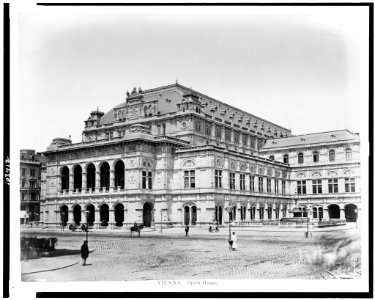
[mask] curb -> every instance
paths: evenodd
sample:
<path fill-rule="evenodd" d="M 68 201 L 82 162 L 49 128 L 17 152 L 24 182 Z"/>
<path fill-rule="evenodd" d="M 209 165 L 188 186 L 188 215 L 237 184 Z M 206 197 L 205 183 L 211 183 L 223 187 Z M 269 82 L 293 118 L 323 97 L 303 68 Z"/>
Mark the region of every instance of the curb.
<path fill-rule="evenodd" d="M 78 263 L 79 262 L 74 262 L 73 264 L 67 265 L 62 267 L 51 269 L 36 271 L 24 273 L 21 273 L 21 275 L 26 275 L 30 274 L 39 273 L 53 271 L 62 269 L 70 267 Z"/>

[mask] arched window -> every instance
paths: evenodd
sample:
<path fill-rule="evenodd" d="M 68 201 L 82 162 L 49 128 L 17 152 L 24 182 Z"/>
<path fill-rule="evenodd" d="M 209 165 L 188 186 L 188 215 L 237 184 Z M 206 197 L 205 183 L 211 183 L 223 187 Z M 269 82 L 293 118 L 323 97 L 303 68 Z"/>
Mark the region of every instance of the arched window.
<path fill-rule="evenodd" d="M 268 158 L 273 161 L 274 161 L 274 156 L 272 155 Z"/>
<path fill-rule="evenodd" d="M 289 164 L 289 155 L 287 154 L 286 153 L 283 157 L 283 162 L 287 164 Z"/>
<path fill-rule="evenodd" d="M 304 157 L 303 153 L 299 153 L 298 156 L 298 163 L 300 164 L 304 163 Z"/>
<path fill-rule="evenodd" d="M 313 154 L 313 162 L 319 162 L 319 152 L 318 151 L 314 151 Z"/>
<path fill-rule="evenodd" d="M 347 148 L 345 152 L 346 160 L 351 160 L 352 158 L 352 151 L 349 147 L 348 150 Z"/>
<path fill-rule="evenodd" d="M 329 153 L 329 161 L 335 161 L 335 151 L 334 150 L 330 150 Z"/>

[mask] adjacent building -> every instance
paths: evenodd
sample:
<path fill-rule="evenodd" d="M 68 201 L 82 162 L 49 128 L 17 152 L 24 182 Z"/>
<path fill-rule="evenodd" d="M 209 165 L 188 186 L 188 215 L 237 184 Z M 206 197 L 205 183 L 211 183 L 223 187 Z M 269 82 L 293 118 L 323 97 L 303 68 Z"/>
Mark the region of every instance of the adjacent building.
<path fill-rule="evenodd" d="M 20 205 L 21 213 L 20 220 L 22 224 L 28 221 L 38 221 L 39 219 L 40 208 L 41 182 L 41 171 L 42 167 L 45 168 L 44 163 L 44 157 L 40 154 L 35 152 L 35 150 L 28 149 L 20 150 Z"/>
<path fill-rule="evenodd" d="M 41 219 L 47 226 L 58 226 L 62 224 L 87 222 L 97 227 L 119 227 L 141 222 L 147 227 L 163 221 L 173 224 L 209 224 L 213 222 L 220 224 L 232 221 L 243 222 L 258 222 L 273 221 L 292 216 L 292 209 L 297 206 L 315 205 L 311 209 L 314 219 L 346 219 L 351 222 L 353 211 L 360 208 L 359 177 L 359 136 L 348 131 L 341 131 L 294 137 L 290 130 L 176 83 L 171 85 L 143 91 L 139 88 L 127 93 L 125 101 L 104 114 L 98 110 L 91 112 L 85 124 L 81 143 L 72 143 L 70 139 L 55 138 L 43 154 L 46 158 L 45 181 L 41 203 Z M 318 151 L 320 161 L 310 162 L 313 151 Z M 335 161 L 330 161 L 327 152 L 335 150 Z M 329 209 L 330 205 L 339 205 L 339 215 L 335 209 Z M 299 153 L 303 154 L 303 163 L 298 163 Z M 344 192 L 348 183 L 350 192 Z M 336 192 L 336 180 L 340 190 Z M 351 160 L 346 158 L 351 152 Z"/>

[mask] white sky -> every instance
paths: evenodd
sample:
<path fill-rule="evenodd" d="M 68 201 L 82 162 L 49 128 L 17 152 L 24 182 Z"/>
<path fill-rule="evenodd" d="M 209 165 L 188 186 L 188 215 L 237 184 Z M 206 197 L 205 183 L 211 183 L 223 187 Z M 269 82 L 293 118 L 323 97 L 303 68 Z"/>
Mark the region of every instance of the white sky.
<path fill-rule="evenodd" d="M 360 78 L 360 52 L 367 28 L 367 8 L 355 7 L 275 7 L 210 7 L 175 7 L 171 9 L 152 7 L 144 8 L 118 7 L 107 9 L 98 7 L 89 9 L 66 8 L 40 8 L 37 12 L 18 15 L 19 36 L 18 45 L 20 120 L 20 147 L 44 151 L 54 137 L 72 137 L 73 142 L 80 142 L 85 120 L 96 107 L 105 112 L 125 100 L 125 93 L 135 86 L 147 89 L 178 82 L 210 96 L 292 130 L 293 135 L 347 128 L 356 132 L 360 131 L 360 79 L 367 81 L 366 76 Z"/>

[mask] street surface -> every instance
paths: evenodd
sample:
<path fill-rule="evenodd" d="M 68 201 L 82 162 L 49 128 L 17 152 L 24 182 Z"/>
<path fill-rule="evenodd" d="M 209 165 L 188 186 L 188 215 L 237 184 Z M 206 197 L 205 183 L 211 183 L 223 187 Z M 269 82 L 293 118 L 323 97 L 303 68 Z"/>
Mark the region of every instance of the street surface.
<path fill-rule="evenodd" d="M 49 257 L 43 257 L 22 261 L 22 281 L 106 281 L 141 280 L 190 279 L 331 279 L 337 274 L 351 277 L 360 274 L 359 233 L 356 229 L 325 232 L 314 232 L 312 238 L 305 238 L 304 232 L 285 232 L 237 231 L 239 251 L 229 251 L 228 236 L 228 229 L 223 228 L 217 233 L 209 233 L 206 228 L 191 228 L 189 237 L 185 237 L 184 228 L 163 229 L 163 234 L 159 229 L 155 231 L 142 232 L 140 238 L 136 235 L 130 238 L 130 230 L 97 230 L 89 233 L 89 243 L 90 254 L 86 266 L 82 266 L 79 251 L 85 237 L 85 233 L 46 229 L 28 229 L 22 229 L 22 235 L 27 236 L 50 237 L 54 236 L 58 238 L 57 251 Z"/>

